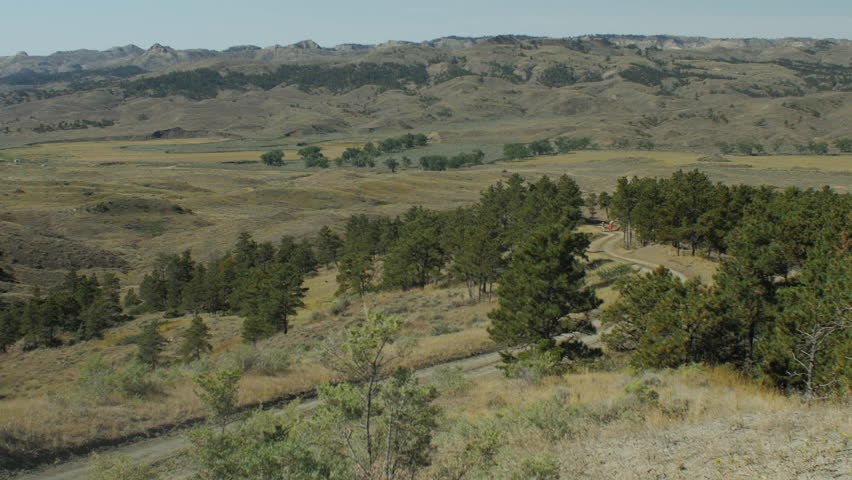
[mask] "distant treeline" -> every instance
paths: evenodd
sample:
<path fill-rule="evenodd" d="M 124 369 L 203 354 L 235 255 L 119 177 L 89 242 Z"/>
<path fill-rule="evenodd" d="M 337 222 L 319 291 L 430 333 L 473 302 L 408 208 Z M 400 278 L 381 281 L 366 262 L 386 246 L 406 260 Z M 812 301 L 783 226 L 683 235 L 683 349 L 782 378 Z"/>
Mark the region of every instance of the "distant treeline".
<path fill-rule="evenodd" d="M 562 136 L 555 138 L 552 143 L 549 139 L 538 140 L 530 143 L 515 143 L 503 145 L 503 157 L 508 160 L 513 160 L 542 155 L 551 155 L 557 153 L 565 153 L 578 150 L 583 150 L 595 148 L 590 137 L 583 137 L 573 138 Z"/>
<path fill-rule="evenodd" d="M 485 156 L 484 152 L 478 149 L 468 153 L 460 153 L 451 157 L 440 155 L 434 155 L 424 156 L 419 159 L 419 164 L 423 170 L 440 171 L 448 169 L 455 169 L 470 165 L 481 165 Z"/>
<path fill-rule="evenodd" d="M 124 79 L 147 72 L 138 66 L 129 65 L 110 68 L 87 70 L 80 69 L 66 72 L 37 72 L 27 69 L 6 76 L 0 77 L 0 84 L 15 85 L 40 85 L 50 83 L 59 82 L 86 85 L 82 82 L 93 77 L 99 77 L 107 79 Z"/>
<path fill-rule="evenodd" d="M 37 133 L 45 133 L 60 130 L 69 130 L 86 129 L 91 127 L 98 128 L 103 128 L 113 126 L 116 122 L 108 119 L 96 120 L 90 120 L 84 119 L 71 122 L 61 121 L 55 124 L 40 124 L 32 130 Z"/>
<path fill-rule="evenodd" d="M 409 84 L 420 85 L 427 83 L 429 78 L 424 64 L 409 65 L 387 62 L 385 63 L 362 63 L 337 66 L 315 65 L 281 65 L 277 70 L 268 73 L 248 74 L 237 72 L 220 72 L 206 68 L 187 71 L 172 72 L 155 77 L 124 81 L 119 84 L 127 96 L 143 96 L 162 97 L 170 95 L 180 95 L 193 100 L 199 100 L 216 97 L 221 90 L 244 89 L 250 87 L 270 89 L 283 84 L 293 85 L 306 90 L 324 88 L 334 92 L 348 91 L 368 85 L 372 85 L 392 89 L 401 89 Z"/>

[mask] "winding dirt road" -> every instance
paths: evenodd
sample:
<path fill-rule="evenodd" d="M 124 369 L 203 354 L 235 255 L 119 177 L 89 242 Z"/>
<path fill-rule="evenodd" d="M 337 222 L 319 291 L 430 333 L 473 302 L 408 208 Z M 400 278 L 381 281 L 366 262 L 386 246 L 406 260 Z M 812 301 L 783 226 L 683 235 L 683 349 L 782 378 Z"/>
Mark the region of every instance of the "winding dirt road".
<path fill-rule="evenodd" d="M 120 446 L 103 450 L 103 454 L 123 454 L 136 462 L 151 463 L 161 463 L 177 456 L 189 445 L 185 429 L 180 429 L 173 433 L 137 441 Z M 90 473 L 90 466 L 87 457 L 77 457 L 58 464 L 48 466 L 12 477 L 17 480 L 60 480 L 81 479 Z M 415 375 L 422 380 L 429 380 L 438 368 L 447 366 L 460 367 L 467 377 L 473 378 L 496 372 L 495 366 L 500 360 L 499 353 L 488 353 L 473 357 L 449 362 L 418 370 Z M 648 271 L 656 269 L 659 265 L 641 259 L 628 257 L 614 251 L 614 246 L 618 239 L 618 233 L 607 233 L 591 242 L 588 252 L 635 264 Z M 302 401 L 300 408 L 306 410 L 313 408 L 319 401 L 315 398 L 310 398 Z M 680 272 L 673 271 L 674 275 L 685 281 L 687 276 Z"/>
<path fill-rule="evenodd" d="M 616 252 L 613 247 L 618 242 L 619 234 L 615 233 L 604 233 L 602 237 L 597 238 L 592 241 L 588 249 L 588 253 L 597 253 L 618 260 L 639 265 L 643 271 L 652 271 L 661 265 L 636 258 L 625 256 Z M 684 282 L 687 280 L 687 276 L 683 273 L 667 267 L 674 275 Z"/>

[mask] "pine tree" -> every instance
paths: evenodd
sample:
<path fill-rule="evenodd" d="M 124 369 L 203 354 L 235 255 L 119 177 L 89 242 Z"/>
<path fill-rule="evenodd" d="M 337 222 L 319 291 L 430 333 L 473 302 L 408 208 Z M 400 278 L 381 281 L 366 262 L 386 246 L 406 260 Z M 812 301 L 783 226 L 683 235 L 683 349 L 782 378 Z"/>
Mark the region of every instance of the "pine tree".
<path fill-rule="evenodd" d="M 330 264 L 337 265 L 339 256 L 343 247 L 343 240 L 327 226 L 323 226 L 320 231 L 316 240 L 316 245 L 318 253 L 317 258 L 318 262 L 326 266 Z"/>
<path fill-rule="evenodd" d="M 593 332 L 594 328 L 587 319 L 575 319 L 568 315 L 587 312 L 601 304 L 593 290 L 584 285 L 586 265 L 580 260 L 589 244 L 587 236 L 573 233 L 561 223 L 545 228 L 532 234 L 530 238 L 514 249 L 508 270 L 501 279 L 499 291 L 499 307 L 488 314 L 492 321 L 489 333 L 494 340 L 509 345 L 538 345 L 543 349 L 551 350 L 555 345 L 557 336 L 572 332 Z"/>
<path fill-rule="evenodd" d="M 289 330 L 289 319 L 296 313 L 297 309 L 304 306 L 303 301 L 306 289 L 302 287 L 303 277 L 294 267 L 288 264 L 282 264 L 267 272 L 257 268 L 251 271 L 240 292 L 241 304 L 246 316 L 243 326 L 243 339 L 252 343 L 282 331 L 287 334 Z"/>
<path fill-rule="evenodd" d="M 406 213 L 403 225 L 400 230 L 399 238 L 386 257 L 384 262 L 386 286 L 407 289 L 415 287 L 424 287 L 440 270 L 444 263 L 444 252 L 441 245 L 441 226 L 440 219 L 436 213 L 419 207 L 414 207 Z"/>
<path fill-rule="evenodd" d="M 179 348 L 178 353 L 187 360 L 192 360 L 197 359 L 204 353 L 208 353 L 212 350 L 212 346 L 209 342 L 210 337 L 209 328 L 200 316 L 196 315 L 193 318 L 189 328 L 182 335 L 184 341 Z"/>
<path fill-rule="evenodd" d="M 146 324 L 137 342 L 138 348 L 137 357 L 140 361 L 155 369 L 159 363 L 160 357 L 165 341 L 164 337 L 159 333 L 159 323 L 155 320 Z"/>
<path fill-rule="evenodd" d="M 142 302 L 138 295 L 136 293 L 136 289 L 130 288 L 126 293 L 123 300 L 123 304 L 126 309 L 129 309 L 137 306 L 141 304 Z"/>
<path fill-rule="evenodd" d="M 16 305 L 10 305 L 0 302 L 0 352 L 6 352 L 8 347 L 18 340 L 20 336 L 19 333 L 20 327 L 19 323 L 20 311 L 23 308 L 20 304 Z"/>
<path fill-rule="evenodd" d="M 612 202 L 612 198 L 608 192 L 601 192 L 598 197 L 598 203 L 601 208 L 604 209 L 605 214 L 609 219 L 609 209 Z"/>

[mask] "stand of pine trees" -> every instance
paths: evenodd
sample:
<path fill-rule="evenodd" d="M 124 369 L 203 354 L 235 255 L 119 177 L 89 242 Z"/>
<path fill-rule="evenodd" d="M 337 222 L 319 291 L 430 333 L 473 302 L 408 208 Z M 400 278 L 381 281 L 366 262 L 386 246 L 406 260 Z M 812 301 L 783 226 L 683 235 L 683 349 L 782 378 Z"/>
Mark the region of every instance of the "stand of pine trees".
<path fill-rule="evenodd" d="M 808 398 L 847 392 L 852 384 L 852 263 L 850 232 L 852 225 L 852 196 L 823 189 L 818 191 L 789 188 L 780 192 L 770 187 L 712 185 L 701 172 L 677 173 L 670 180 L 621 178 L 613 200 L 613 214 L 625 224 L 625 241 L 668 242 L 695 252 L 701 248 L 718 253 L 722 261 L 711 285 L 702 285 L 696 279 L 684 284 L 663 269 L 641 276 L 621 279 L 616 286 L 622 298 L 603 313 L 602 321 L 610 330 L 603 338 L 611 350 L 626 352 L 637 367 L 672 367 L 692 362 L 729 363 L 770 385 L 783 389 L 802 391 Z"/>

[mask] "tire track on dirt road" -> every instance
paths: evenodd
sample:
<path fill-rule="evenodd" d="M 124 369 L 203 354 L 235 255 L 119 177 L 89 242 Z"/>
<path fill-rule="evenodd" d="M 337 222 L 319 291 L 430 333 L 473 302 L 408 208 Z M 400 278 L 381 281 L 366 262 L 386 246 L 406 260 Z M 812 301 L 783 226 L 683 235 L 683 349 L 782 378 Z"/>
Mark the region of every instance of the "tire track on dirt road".
<path fill-rule="evenodd" d="M 635 258 L 622 255 L 618 253 L 614 250 L 614 245 L 618 238 L 617 234 L 613 233 L 604 233 L 602 237 L 597 238 L 592 241 L 588 249 L 588 253 L 597 253 L 615 259 L 638 265 L 645 271 L 652 271 L 662 265 Z M 683 282 L 687 282 L 687 276 L 683 273 L 666 266 L 670 271 Z"/>

